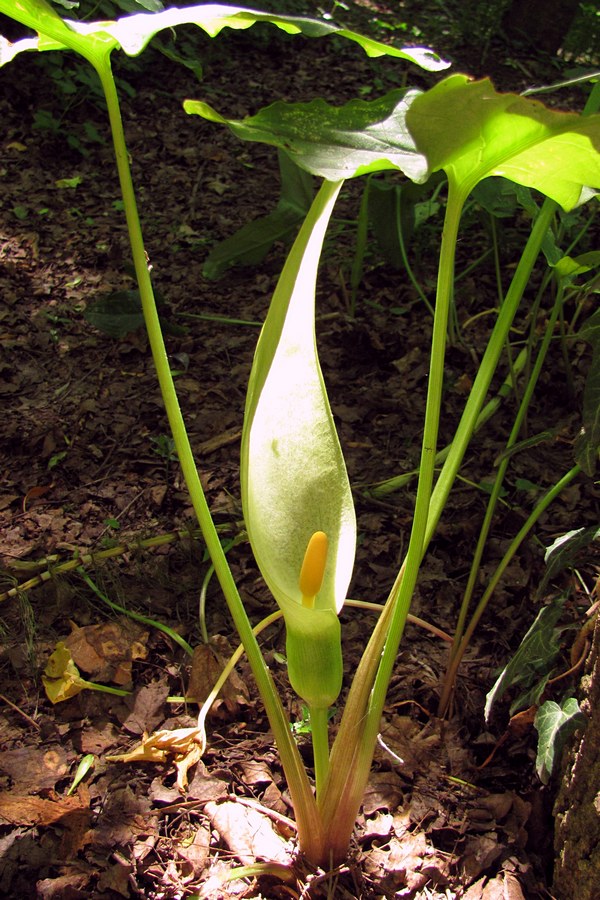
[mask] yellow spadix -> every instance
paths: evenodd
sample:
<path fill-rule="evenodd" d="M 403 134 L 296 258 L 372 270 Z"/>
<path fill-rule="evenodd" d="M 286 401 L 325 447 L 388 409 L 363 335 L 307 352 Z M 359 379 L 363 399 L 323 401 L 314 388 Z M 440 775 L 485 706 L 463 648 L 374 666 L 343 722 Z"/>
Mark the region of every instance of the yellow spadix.
<path fill-rule="evenodd" d="M 300 574 L 299 585 L 302 596 L 302 605 L 310 609 L 314 607 L 315 598 L 321 588 L 325 571 L 329 542 L 326 534 L 322 531 L 317 531 L 312 536 L 307 547 Z"/>

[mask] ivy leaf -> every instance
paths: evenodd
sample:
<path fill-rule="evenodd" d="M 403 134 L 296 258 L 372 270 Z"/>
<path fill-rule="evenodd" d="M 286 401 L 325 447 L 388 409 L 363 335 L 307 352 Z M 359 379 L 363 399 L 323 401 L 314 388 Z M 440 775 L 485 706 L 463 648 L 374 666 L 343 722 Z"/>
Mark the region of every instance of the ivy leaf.
<path fill-rule="evenodd" d="M 528 688 L 540 681 L 546 680 L 559 651 L 557 637 L 556 624 L 562 612 L 562 602 L 558 601 L 541 609 L 513 657 L 502 670 L 486 698 L 485 713 L 485 721 L 489 722 L 493 705 L 511 687 L 518 685 Z M 517 709 L 514 703 L 510 711 L 512 716 Z"/>
<path fill-rule="evenodd" d="M 568 210 L 577 205 L 585 187 L 600 187 L 600 115 L 584 116 L 549 109 L 539 102 L 513 94 L 502 94 L 495 91 L 489 79 L 471 82 L 466 75 L 457 74 L 449 77 L 415 99 L 407 114 L 407 124 L 419 150 L 427 157 L 431 170 L 444 169 L 450 178 L 468 194 L 479 181 L 489 176 L 502 176 L 517 183 L 540 191 Z"/>
<path fill-rule="evenodd" d="M 587 719 L 581 711 L 576 698 L 567 698 L 561 705 L 551 700 L 545 702 L 537 712 L 534 725 L 538 733 L 538 744 L 536 762 L 536 771 L 543 784 L 547 784 L 559 765 L 564 748 L 571 735 L 578 729 L 584 727 L 587 723 Z"/>
<path fill-rule="evenodd" d="M 400 169 L 413 181 L 424 182 L 428 176 L 427 160 L 418 150 L 406 126 L 406 113 L 420 91 L 397 89 L 374 101 L 353 100 L 338 108 L 319 98 L 306 103 L 288 103 L 279 101 L 242 120 L 227 119 L 204 101 L 188 100 L 183 103 L 185 111 L 227 126 L 239 139 L 270 144 L 283 150 L 300 166 L 312 174 L 335 181 L 388 169 Z"/>
<path fill-rule="evenodd" d="M 544 561 L 546 565 L 546 571 L 537 591 L 538 596 L 542 595 L 551 579 L 567 568 L 575 564 L 579 552 L 588 548 L 592 543 L 600 540 L 600 526 L 588 526 L 590 527 L 576 529 L 560 536 L 547 548 L 544 557 Z"/>

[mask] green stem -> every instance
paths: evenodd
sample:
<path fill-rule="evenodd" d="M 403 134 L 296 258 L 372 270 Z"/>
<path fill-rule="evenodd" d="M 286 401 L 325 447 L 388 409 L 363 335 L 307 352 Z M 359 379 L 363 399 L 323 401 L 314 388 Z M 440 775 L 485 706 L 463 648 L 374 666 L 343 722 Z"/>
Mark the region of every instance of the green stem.
<path fill-rule="evenodd" d="M 489 582 L 487 587 L 475 610 L 456 653 L 446 675 L 446 683 L 453 684 L 461 661 L 476 628 L 486 607 L 502 576 L 522 543 L 548 506 L 581 471 L 580 467 L 576 465 L 559 480 L 544 496 L 539 502 L 513 540 Z"/>
<path fill-rule="evenodd" d="M 313 751 L 317 800 L 321 794 L 327 777 L 329 766 L 328 711 L 327 707 L 311 707 L 309 709 Z"/>
<path fill-rule="evenodd" d="M 510 328 L 530 278 L 533 267 L 539 254 L 544 237 L 557 207 L 554 201 L 546 199 L 541 207 L 501 308 L 476 376 L 447 458 L 432 493 L 425 539 L 425 547 L 429 543 L 435 531 L 474 430 L 492 379 L 497 367 Z"/>
<path fill-rule="evenodd" d="M 450 652 L 449 665 L 439 703 L 438 715 L 443 716 L 447 712 L 454 687 L 455 676 L 450 677 L 450 671 L 455 672 L 454 661 L 458 653 L 464 654 L 465 646 L 461 643 L 468 610 L 479 574 L 481 562 L 504 479 L 511 456 L 510 451 L 506 453 L 500 461 L 480 532 L 458 618 L 454 640 Z M 510 450 L 515 445 L 529 407 L 554 331 L 559 312 L 562 308 L 563 286 L 558 289 L 553 307 L 535 363 L 526 387 L 506 445 L 506 451 Z"/>
<path fill-rule="evenodd" d="M 441 408 L 448 321 L 453 296 L 455 251 L 461 214 L 466 195 L 451 177 L 448 184 L 448 198 L 440 251 L 435 313 L 431 343 L 429 376 L 418 485 L 412 529 L 404 569 L 400 583 L 392 589 L 392 595 L 398 591 L 384 650 L 372 693 L 364 743 L 375 745 L 381 714 L 398 649 L 408 614 L 422 559 L 428 542 L 427 538 Z"/>
<path fill-rule="evenodd" d="M 109 686 L 83 680 L 78 681 L 80 685 L 87 689 L 110 694 L 122 697 L 131 696 L 131 692 L 123 689 L 116 688 Z"/>
<path fill-rule="evenodd" d="M 297 820 L 300 843 L 308 855 L 317 855 L 321 844 L 321 830 L 316 804 L 301 757 L 291 735 L 288 722 L 271 676 L 263 658 L 228 564 L 202 488 L 173 382 L 149 274 L 116 89 L 108 57 L 96 66 L 106 97 L 127 224 L 144 317 L 159 384 L 183 474 L 204 539 L 236 628 L 244 646 L 275 737 L 290 790 Z"/>
<path fill-rule="evenodd" d="M 168 626 L 162 623 L 143 615 L 127 609 L 112 601 L 102 592 L 84 569 L 80 567 L 76 570 L 96 596 L 115 611 L 120 612 L 132 619 L 147 625 L 161 631 L 181 647 L 190 657 L 193 656 L 193 649 L 180 635 Z"/>

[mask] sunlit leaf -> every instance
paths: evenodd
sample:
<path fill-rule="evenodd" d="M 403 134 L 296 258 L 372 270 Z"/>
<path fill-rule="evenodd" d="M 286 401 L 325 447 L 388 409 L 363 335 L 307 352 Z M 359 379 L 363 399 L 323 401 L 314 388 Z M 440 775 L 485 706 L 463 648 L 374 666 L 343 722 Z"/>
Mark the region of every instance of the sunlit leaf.
<path fill-rule="evenodd" d="M 557 769 L 564 749 L 568 740 L 577 729 L 585 727 L 587 720 L 585 716 L 581 711 L 576 698 L 568 698 L 560 705 L 554 701 L 546 701 L 537 712 L 534 725 L 538 733 L 538 745 L 536 761 L 536 771 L 542 783 L 547 784 Z"/>
<path fill-rule="evenodd" d="M 555 267 L 558 274 L 562 277 L 571 279 L 588 272 L 600 265 L 600 251 L 589 251 L 591 252 L 581 254 L 576 257 L 572 257 L 567 255 L 563 255 Z"/>
<path fill-rule="evenodd" d="M 81 678 L 79 671 L 73 661 L 70 651 L 63 642 L 58 642 L 54 651 L 49 658 L 42 679 L 47 696 L 53 704 L 62 702 L 75 696 L 87 687 L 87 683 Z"/>
<path fill-rule="evenodd" d="M 94 754 L 87 754 L 81 759 L 72 782 L 67 792 L 67 797 L 74 793 L 78 786 L 89 772 L 94 768 L 96 758 L 95 758 Z"/>
<path fill-rule="evenodd" d="M 227 126 L 241 139 L 275 145 L 289 154 L 295 163 L 313 174 L 334 181 L 388 169 L 399 169 L 414 181 L 423 182 L 428 176 L 427 161 L 417 148 L 406 126 L 406 113 L 419 93 L 416 89 L 407 91 L 397 89 L 374 101 L 354 100 L 336 108 L 320 98 L 306 103 L 277 102 L 242 120 L 228 120 L 205 102 L 190 100 L 184 102 L 184 109 L 188 112 Z"/>
<path fill-rule="evenodd" d="M 586 116 L 553 110 L 536 101 L 513 94 L 497 93 L 488 79 L 472 82 L 465 75 L 455 75 L 447 78 L 415 100 L 407 114 L 407 124 L 419 150 L 427 157 L 432 172 L 442 168 L 458 185 L 469 191 L 484 177 L 496 175 L 540 191 L 555 200 L 567 210 L 577 205 L 585 186 L 600 187 L 600 115 Z"/>
<path fill-rule="evenodd" d="M 431 72 L 447 68 L 449 64 L 432 51 L 422 47 L 397 48 L 371 39 L 327 21 L 303 17 L 279 15 L 240 7 L 217 4 L 200 4 L 183 8 L 171 8 L 158 12 L 138 13 L 107 22 L 63 21 L 45 0 L 0 0 L 0 11 L 52 39 L 53 44 L 28 38 L 11 44 L 3 39 L 3 44 L 0 48 L 0 66 L 24 50 L 59 49 L 66 46 L 79 51 L 84 46 L 93 51 L 106 51 L 119 46 L 129 55 L 134 56 L 140 54 L 153 36 L 162 30 L 184 24 L 196 24 L 211 37 L 216 37 L 225 27 L 242 31 L 260 22 L 272 24 L 289 34 L 301 34 L 307 37 L 318 37 L 336 35 L 357 43 L 370 57 L 389 56 L 407 60 Z M 78 39 L 85 38 L 85 45 Z"/>

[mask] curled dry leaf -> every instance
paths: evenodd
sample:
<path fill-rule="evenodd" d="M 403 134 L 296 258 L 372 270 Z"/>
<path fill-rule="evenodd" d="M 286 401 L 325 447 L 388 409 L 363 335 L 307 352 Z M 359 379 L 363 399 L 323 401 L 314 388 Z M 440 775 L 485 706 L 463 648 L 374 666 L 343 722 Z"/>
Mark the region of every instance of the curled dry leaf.
<path fill-rule="evenodd" d="M 201 758 L 206 746 L 204 730 L 196 726 L 194 727 L 158 731 L 150 735 L 145 735 L 139 745 L 127 753 L 107 756 L 107 761 L 128 763 L 135 762 L 146 762 L 163 763 L 168 762 L 171 756 L 177 772 L 177 787 L 182 793 L 186 791 L 188 783 L 188 772 Z"/>

